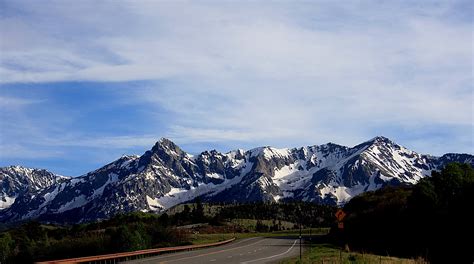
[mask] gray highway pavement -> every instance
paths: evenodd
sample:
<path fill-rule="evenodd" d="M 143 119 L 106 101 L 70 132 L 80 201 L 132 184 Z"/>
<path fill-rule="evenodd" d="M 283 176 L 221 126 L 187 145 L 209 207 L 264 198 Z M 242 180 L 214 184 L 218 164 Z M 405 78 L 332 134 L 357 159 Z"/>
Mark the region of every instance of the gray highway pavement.
<path fill-rule="evenodd" d="M 222 263 L 229 264 L 249 264 L 276 263 L 283 259 L 299 255 L 299 240 L 295 237 L 276 237 L 268 238 L 258 237 L 238 240 L 226 245 L 205 249 L 167 254 L 126 262 L 129 263 L 156 263 L 163 264 L 168 263 L 173 264 L 188 263 L 203 264 L 201 263 L 212 264 Z"/>

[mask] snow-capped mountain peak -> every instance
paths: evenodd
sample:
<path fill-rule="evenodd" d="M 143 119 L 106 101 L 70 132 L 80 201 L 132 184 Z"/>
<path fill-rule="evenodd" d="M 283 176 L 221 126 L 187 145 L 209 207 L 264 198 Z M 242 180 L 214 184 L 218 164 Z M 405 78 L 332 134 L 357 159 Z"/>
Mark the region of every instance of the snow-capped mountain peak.
<path fill-rule="evenodd" d="M 4 210 L 0 211 L 0 221 L 14 221 L 35 218 L 40 220 L 62 222 L 78 222 L 107 218 L 120 212 L 141 211 L 161 211 L 177 204 L 192 200 L 197 197 L 209 201 L 275 201 L 298 200 L 335 204 L 343 204 L 354 196 L 366 191 L 374 190 L 386 185 L 414 184 L 422 178 L 430 175 L 431 171 L 439 169 L 449 162 L 457 161 L 473 164 L 474 158 L 468 154 L 449 154 L 439 157 L 419 154 L 395 143 L 386 137 L 377 137 L 353 147 L 346 147 L 332 143 L 305 147 L 280 149 L 267 146 L 244 151 L 239 149 L 224 154 L 215 150 L 205 151 L 197 155 L 189 155 L 169 139 L 163 138 L 141 156 L 124 156 L 96 170 L 78 177 L 66 178 L 45 172 L 32 172 L 31 169 L 6 167 L 0 170 L 0 178 L 2 185 L 0 204 Z M 26 179 L 16 185 L 20 191 L 12 192 L 11 183 L 13 179 Z M 42 175 L 41 180 L 34 175 Z"/>

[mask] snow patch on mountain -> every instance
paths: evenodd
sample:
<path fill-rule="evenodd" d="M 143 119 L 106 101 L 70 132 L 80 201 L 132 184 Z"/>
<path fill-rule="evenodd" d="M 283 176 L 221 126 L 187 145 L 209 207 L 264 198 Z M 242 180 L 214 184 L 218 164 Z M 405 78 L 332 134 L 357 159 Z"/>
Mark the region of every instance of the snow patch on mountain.
<path fill-rule="evenodd" d="M 5 209 L 9 207 L 15 202 L 16 196 L 8 196 L 4 194 L 2 194 L 0 200 L 0 210 L 1 210 Z"/>
<path fill-rule="evenodd" d="M 208 176 L 206 177 L 217 179 L 224 179 L 224 176 L 220 174 L 216 173 L 210 173 L 205 175 Z"/>
<path fill-rule="evenodd" d="M 164 208 L 163 205 L 161 205 L 158 198 L 156 198 L 154 199 L 147 195 L 146 196 L 147 203 L 149 206 L 149 210 L 151 211 L 155 211 L 160 210 Z"/>
<path fill-rule="evenodd" d="M 68 218 L 64 221 L 81 222 L 107 218 L 118 213 L 137 211 L 160 212 L 178 204 L 191 201 L 199 197 L 206 201 L 281 201 L 296 200 L 341 205 L 363 192 L 375 190 L 387 185 L 413 184 L 452 161 L 465 162 L 473 164 L 473 156 L 466 154 L 447 154 L 441 157 L 418 154 L 382 137 L 377 137 L 353 147 L 341 146 L 333 143 L 295 148 L 284 148 L 260 147 L 246 151 L 239 149 L 224 154 L 214 150 L 191 155 L 182 150 L 170 140 L 162 139 L 155 144 L 152 149 L 139 156 L 124 156 L 96 170 L 78 177 L 66 178 L 41 170 L 12 167 L 0 168 L 0 186 L 15 186 L 0 190 L 0 221 L 8 221 L 36 218 L 57 221 L 65 214 Z"/>
<path fill-rule="evenodd" d="M 71 200 L 58 209 L 58 213 L 64 212 L 70 210 L 74 208 L 80 207 L 88 203 L 89 202 L 88 197 L 82 194 L 79 196 L 75 197 Z"/>

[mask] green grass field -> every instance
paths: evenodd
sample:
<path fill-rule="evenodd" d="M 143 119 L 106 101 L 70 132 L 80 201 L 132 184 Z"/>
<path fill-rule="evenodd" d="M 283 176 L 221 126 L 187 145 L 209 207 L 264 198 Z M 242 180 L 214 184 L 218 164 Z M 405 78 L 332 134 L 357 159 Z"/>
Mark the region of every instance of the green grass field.
<path fill-rule="evenodd" d="M 354 264 L 352 263 L 361 264 L 404 264 L 427 263 L 421 259 L 406 259 L 386 256 L 382 256 L 371 254 L 366 254 L 358 252 L 349 252 L 330 244 L 315 244 L 309 247 L 311 248 L 305 250 L 301 262 L 298 257 L 279 262 L 282 264 L 305 263 L 317 264 L 316 263 L 329 263 Z"/>
<path fill-rule="evenodd" d="M 305 263 L 323 263 L 372 264 L 421 264 L 427 263 L 422 259 L 408 259 L 357 252 L 348 252 L 340 248 L 330 244 L 315 244 L 310 246 L 304 251 L 302 261 L 299 261 L 299 257 L 286 260 L 280 263 L 282 264 Z M 225 233 L 223 234 L 194 234 L 190 236 L 192 244 L 204 244 L 227 240 L 235 236 L 231 233 Z M 299 235 L 299 230 L 290 230 L 288 231 L 283 231 L 267 233 L 239 233 L 235 234 L 236 239 L 255 237 L 295 236 Z M 303 236 L 311 234 L 316 235 L 316 234 L 323 235 L 327 234 L 329 230 L 328 228 L 314 228 L 312 229 L 303 229 L 302 232 Z"/>
<path fill-rule="evenodd" d="M 255 230 L 257 223 L 258 220 L 254 219 L 235 219 L 231 221 L 231 222 L 244 228 L 252 230 Z M 286 229 L 284 230 L 293 229 L 294 225 L 296 224 L 291 222 L 285 221 L 276 221 L 275 223 L 277 224 L 281 224 L 281 228 Z M 274 223 L 272 220 L 261 220 L 262 224 L 263 224 L 267 226 L 272 226 Z"/>
<path fill-rule="evenodd" d="M 222 234 L 194 234 L 190 235 L 190 239 L 193 245 L 194 244 L 205 244 L 217 242 L 227 240 L 232 238 L 235 236 L 231 233 L 226 233 Z"/>
<path fill-rule="evenodd" d="M 192 244 L 203 244 L 217 242 L 226 240 L 234 237 L 234 233 L 218 233 L 216 234 L 191 234 L 190 237 Z M 235 236 L 238 239 L 254 237 L 264 237 L 287 236 L 295 236 L 299 235 L 299 230 L 288 230 L 284 231 L 261 233 L 256 232 L 252 233 L 236 233 Z M 324 235 L 329 232 L 329 228 L 314 228 L 310 229 L 303 229 L 302 232 L 303 235 L 309 235 L 310 233 L 313 235 Z"/>

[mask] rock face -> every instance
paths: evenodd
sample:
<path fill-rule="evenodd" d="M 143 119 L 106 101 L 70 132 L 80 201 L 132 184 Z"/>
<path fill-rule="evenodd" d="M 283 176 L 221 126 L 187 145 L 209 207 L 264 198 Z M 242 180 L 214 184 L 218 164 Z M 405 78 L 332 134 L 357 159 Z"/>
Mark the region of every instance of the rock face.
<path fill-rule="evenodd" d="M 60 176 L 43 169 L 34 169 L 17 166 L 12 166 L 8 167 L 0 168 L 0 211 L 9 207 L 15 202 L 17 197 L 25 193 L 33 193 L 38 192 L 50 186 L 67 179 L 67 177 Z"/>
<path fill-rule="evenodd" d="M 99 169 L 78 177 L 68 178 L 58 176 L 42 170 L 21 169 L 27 171 L 36 171 L 31 181 L 26 180 L 16 185 L 15 189 L 11 187 L 12 179 L 20 179 L 20 174 L 7 174 L 10 167 L 1 169 L 3 197 L 15 197 L 14 202 L 4 203 L 4 210 L 0 211 L 0 220 L 6 222 L 24 220 L 34 218 L 42 221 L 59 222 L 82 222 L 108 218 L 118 213 L 134 211 L 161 211 L 180 203 L 192 200 L 198 197 L 206 201 L 236 201 L 240 202 L 261 201 L 278 201 L 299 200 L 330 204 L 343 204 L 355 195 L 389 185 L 413 184 L 422 178 L 430 175 L 432 170 L 437 170 L 452 161 L 474 164 L 474 156 L 466 154 L 448 154 L 438 157 L 418 154 L 398 145 L 384 137 L 377 137 L 351 148 L 330 143 L 324 145 L 287 149 L 278 149 L 270 147 L 261 147 L 246 151 L 240 150 L 223 153 L 215 151 L 205 151 L 195 156 L 186 153 L 168 139 L 162 139 L 141 156 L 125 156 Z"/>

